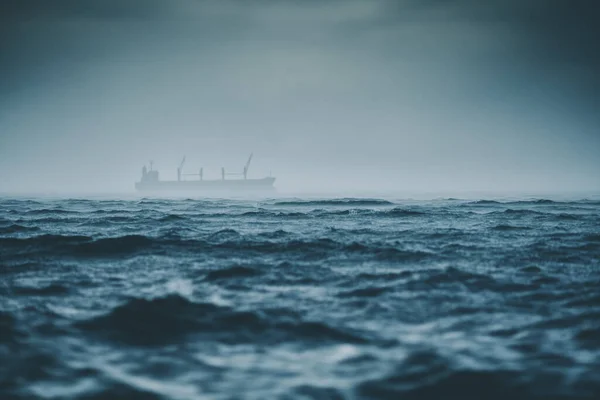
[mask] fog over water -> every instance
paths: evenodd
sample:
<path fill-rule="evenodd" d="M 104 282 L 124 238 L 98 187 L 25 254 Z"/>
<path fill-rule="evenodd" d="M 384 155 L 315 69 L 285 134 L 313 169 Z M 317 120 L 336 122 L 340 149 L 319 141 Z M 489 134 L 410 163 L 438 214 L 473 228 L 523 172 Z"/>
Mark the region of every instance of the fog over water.
<path fill-rule="evenodd" d="M 384 0 L 362 1 L 140 1 L 7 0 L 0 7 L 0 193 L 131 192 L 144 164 L 153 159 L 163 179 L 174 179 L 182 155 L 187 155 L 186 172 L 193 173 L 203 166 L 207 178 L 220 176 L 220 169 L 241 170 L 250 152 L 255 152 L 250 177 L 275 176 L 281 193 L 320 192 L 355 192 L 458 193 L 462 191 L 577 193 L 600 192 L 600 137 L 598 57 L 594 42 L 598 36 L 596 3 L 592 1 L 486 1 L 458 0 L 436 1 Z"/>
<path fill-rule="evenodd" d="M 545 400 L 600 399 L 600 51 L 600 7 L 595 0 L 0 0 L 0 399 L 157 399 L 172 400 L 223 399 L 476 399 Z"/>

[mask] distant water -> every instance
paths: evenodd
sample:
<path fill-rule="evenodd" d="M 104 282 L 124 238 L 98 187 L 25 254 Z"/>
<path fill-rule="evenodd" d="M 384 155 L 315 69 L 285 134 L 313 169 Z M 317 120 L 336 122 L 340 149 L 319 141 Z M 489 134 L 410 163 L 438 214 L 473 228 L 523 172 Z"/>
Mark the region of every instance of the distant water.
<path fill-rule="evenodd" d="M 508 202 L 455 200 L 397 201 L 362 199 L 236 201 L 214 200 L 143 200 L 117 201 L 16 199 L 0 198 L 0 399 L 469 399 L 533 399 L 600 398 L 600 201 L 557 202 L 542 200 Z"/>

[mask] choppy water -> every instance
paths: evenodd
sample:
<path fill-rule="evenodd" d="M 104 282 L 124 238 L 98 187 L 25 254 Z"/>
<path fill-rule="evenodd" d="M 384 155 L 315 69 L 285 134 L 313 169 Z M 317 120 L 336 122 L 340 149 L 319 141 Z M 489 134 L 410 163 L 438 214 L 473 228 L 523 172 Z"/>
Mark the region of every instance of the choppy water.
<path fill-rule="evenodd" d="M 600 398 L 600 201 L 563 202 L 533 201 L 510 202 L 443 200 L 424 202 L 344 199 L 309 201 L 295 199 L 259 201 L 137 200 L 125 201 L 1 199 L 0 208 L 0 398 L 105 399 L 304 399 L 575 398 Z"/>

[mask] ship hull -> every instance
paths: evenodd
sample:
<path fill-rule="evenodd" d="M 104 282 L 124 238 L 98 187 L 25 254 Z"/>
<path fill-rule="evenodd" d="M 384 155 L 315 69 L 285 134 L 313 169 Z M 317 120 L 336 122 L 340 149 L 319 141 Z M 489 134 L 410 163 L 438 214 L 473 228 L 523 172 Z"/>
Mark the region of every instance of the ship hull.
<path fill-rule="evenodd" d="M 202 193 L 225 192 L 233 192 L 237 193 L 256 192 L 272 191 L 275 178 L 267 177 L 268 178 L 256 179 L 220 180 L 175 181 L 169 181 L 139 182 L 135 183 L 135 187 L 138 191 L 145 192 L 191 192 Z"/>

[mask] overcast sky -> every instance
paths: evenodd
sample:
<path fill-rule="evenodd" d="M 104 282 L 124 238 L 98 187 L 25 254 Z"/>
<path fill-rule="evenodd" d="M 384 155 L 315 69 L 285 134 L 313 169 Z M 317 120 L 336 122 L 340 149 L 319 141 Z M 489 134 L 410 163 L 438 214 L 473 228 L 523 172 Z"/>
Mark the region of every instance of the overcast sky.
<path fill-rule="evenodd" d="M 187 155 L 186 173 L 204 167 L 206 178 L 219 176 L 220 167 L 240 171 L 250 151 L 256 154 L 249 174 L 255 178 L 272 172 L 281 191 L 330 191 L 459 192 L 463 190 L 557 192 L 600 190 L 600 102 L 599 7 L 594 0 L 280 0 L 235 1 L 221 0 L 1 0 L 0 11 L 0 192 L 35 191 L 132 191 L 143 165 L 152 159 L 164 179 L 174 179 L 181 156 Z"/>

